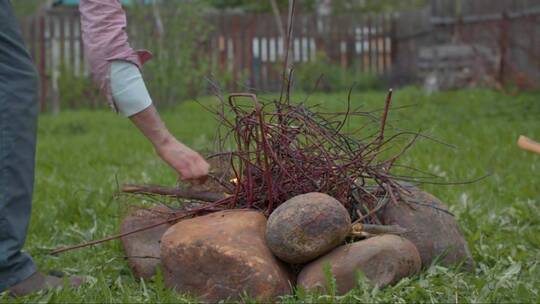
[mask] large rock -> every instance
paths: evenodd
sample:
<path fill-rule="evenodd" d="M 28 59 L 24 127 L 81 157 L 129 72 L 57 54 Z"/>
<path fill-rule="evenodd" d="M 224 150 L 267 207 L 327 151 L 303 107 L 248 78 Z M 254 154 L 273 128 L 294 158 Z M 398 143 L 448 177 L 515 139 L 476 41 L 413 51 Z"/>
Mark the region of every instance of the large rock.
<path fill-rule="evenodd" d="M 267 226 L 266 239 L 268 246 L 276 256 L 284 261 L 295 264 L 308 262 L 331 250 L 342 243 L 350 231 L 351 227 L 351 220 L 347 211 L 339 201 L 323 193 L 308 193 L 291 198 L 281 205 L 270 215 Z"/>
<path fill-rule="evenodd" d="M 323 292 L 328 291 L 328 282 L 324 267 L 329 264 L 337 286 L 336 292 L 341 296 L 357 286 L 357 273 L 361 271 L 373 286 L 383 287 L 397 282 L 404 277 L 410 276 L 420 271 L 421 263 L 419 254 L 415 246 L 409 240 L 393 235 L 382 235 L 358 242 L 344 245 L 335 249 L 328 254 L 307 265 L 300 273 L 298 279 L 298 285 L 308 290 Z"/>
<path fill-rule="evenodd" d="M 424 267 L 429 267 L 436 258 L 440 257 L 440 264 L 448 266 L 455 265 L 463 262 L 463 265 L 466 270 L 474 270 L 474 262 L 466 241 L 453 215 L 446 212 L 447 208 L 439 199 L 430 194 L 410 185 L 405 185 L 406 189 L 412 194 L 404 196 L 410 203 L 396 203 L 389 202 L 379 215 L 383 223 L 389 225 L 399 225 L 409 231 L 402 236 L 413 242 L 417 247 L 422 259 L 422 263 Z"/>
<path fill-rule="evenodd" d="M 160 241 L 163 234 L 171 225 L 165 223 L 164 225 L 140 232 L 121 238 L 121 241 L 130 267 L 135 277 L 147 280 L 155 275 L 157 268 L 160 263 Z M 142 209 L 138 210 L 123 220 L 120 226 L 120 233 L 125 233 L 131 231 L 163 221 L 167 219 L 166 212 L 170 210 L 165 207 L 160 207 L 148 210 Z"/>
<path fill-rule="evenodd" d="M 191 294 L 209 302 L 217 302 L 221 300 L 239 300 L 245 294 L 254 299 L 261 301 L 272 301 L 283 295 L 291 294 L 290 276 L 284 265 L 279 262 L 272 254 L 266 245 L 264 238 L 266 226 L 266 217 L 261 213 L 256 211 L 242 210 L 229 210 L 182 221 L 172 227 L 163 235 L 161 245 L 161 256 L 165 285 L 181 293 Z"/>

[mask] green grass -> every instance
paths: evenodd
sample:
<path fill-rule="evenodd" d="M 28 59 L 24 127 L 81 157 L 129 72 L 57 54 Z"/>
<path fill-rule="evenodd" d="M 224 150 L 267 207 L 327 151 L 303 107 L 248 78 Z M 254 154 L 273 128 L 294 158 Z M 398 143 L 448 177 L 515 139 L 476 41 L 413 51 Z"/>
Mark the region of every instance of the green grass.
<path fill-rule="evenodd" d="M 439 266 L 433 266 L 418 276 L 403 280 L 395 286 L 380 290 L 370 288 L 360 279 L 358 288 L 345 297 L 321 297 L 300 292 L 294 297 L 286 298 L 285 302 L 510 302 L 538 302 L 540 288 L 540 156 L 518 150 L 514 142 L 521 133 L 540 138 L 540 94 L 524 94 L 512 97 L 485 90 L 466 90 L 425 96 L 418 89 L 408 88 L 396 92 L 393 106 L 416 105 L 391 112 L 392 125 L 404 129 L 419 130 L 457 146 L 453 149 L 423 139 L 402 159 L 402 163 L 443 176 L 443 181 L 461 181 L 474 179 L 489 172 L 491 177 L 473 184 L 449 186 L 427 185 L 423 188 L 441 198 L 456 215 L 470 245 L 477 267 L 475 273 L 465 273 Z M 189 300 L 164 289 L 159 277 L 153 282 L 141 283 L 132 278 L 118 241 L 114 241 L 97 247 L 68 253 L 55 257 L 47 255 L 48 251 L 58 246 L 77 243 L 103 237 L 115 233 L 128 200 L 115 198 L 118 183 L 133 182 L 175 185 L 176 175 L 158 159 L 150 146 L 127 120 L 106 111 L 62 112 L 58 117 L 41 115 L 39 130 L 35 197 L 31 224 L 26 247 L 42 270 L 60 269 L 68 273 L 89 276 L 89 284 L 77 291 L 68 290 L 16 299 L 0 296 L 1 302 L 181 302 Z M 209 149 L 215 124 L 213 118 L 193 102 L 186 102 L 176 108 L 164 111 L 163 116 L 173 133 L 196 149 Z M 364 105 L 366 109 L 381 108 L 384 98 L 384 91 L 353 95 L 353 106 Z M 344 108 L 346 98 L 344 94 L 316 95 L 310 99 L 328 108 Z"/>

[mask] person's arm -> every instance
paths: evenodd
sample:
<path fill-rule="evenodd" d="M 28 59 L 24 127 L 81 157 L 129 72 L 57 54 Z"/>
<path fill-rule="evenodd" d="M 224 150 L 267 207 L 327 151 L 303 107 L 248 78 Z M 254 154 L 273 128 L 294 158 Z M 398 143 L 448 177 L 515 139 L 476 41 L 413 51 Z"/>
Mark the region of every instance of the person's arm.
<path fill-rule="evenodd" d="M 134 115 L 130 116 L 130 119 L 152 143 L 160 157 L 173 168 L 178 172 L 183 180 L 200 180 L 206 177 L 209 169 L 209 165 L 202 156 L 180 142 L 173 136 L 169 132 L 160 118 L 153 104 L 144 110 Z"/>
<path fill-rule="evenodd" d="M 161 158 L 174 169 L 178 172 L 183 180 L 203 180 L 208 173 L 209 167 L 208 163 L 197 153 L 177 140 L 167 129 L 154 106 L 139 69 L 134 64 L 124 61 L 115 60 L 111 64 L 111 91 L 116 107 L 121 114 L 129 118 L 150 141 Z"/>
<path fill-rule="evenodd" d="M 191 180 L 204 179 L 208 173 L 209 165 L 200 155 L 177 140 L 166 128 L 153 105 L 140 72 L 143 63 L 151 57 L 150 53 L 145 51 L 135 51 L 129 45 L 126 30 L 126 17 L 119 0 L 81 0 L 79 5 L 82 33 L 86 54 L 96 83 L 112 104 L 116 106 L 120 113 L 129 118 L 153 144 L 160 157 L 168 164 L 177 171 L 183 180 Z"/>

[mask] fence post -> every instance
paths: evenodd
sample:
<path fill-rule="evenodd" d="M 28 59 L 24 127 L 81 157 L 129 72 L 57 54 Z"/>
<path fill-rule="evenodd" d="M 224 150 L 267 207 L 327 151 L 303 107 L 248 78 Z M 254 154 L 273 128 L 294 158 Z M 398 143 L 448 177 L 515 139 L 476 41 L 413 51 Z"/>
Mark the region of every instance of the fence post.
<path fill-rule="evenodd" d="M 238 19 L 236 15 L 232 15 L 229 20 L 230 28 L 229 34 L 230 32 L 230 40 L 228 38 L 226 41 L 227 45 L 231 40 L 231 47 L 228 51 L 228 60 L 232 60 L 232 89 L 237 92 L 238 88 L 238 73 L 239 69 L 238 64 L 238 56 L 239 46 L 238 48 L 239 32 Z"/>
<path fill-rule="evenodd" d="M 226 17 L 223 14 L 220 19 L 222 31 L 220 33 L 218 39 L 219 58 L 220 64 L 220 69 L 225 75 L 228 71 L 227 59 L 228 51 L 228 38 L 227 34 L 229 33 L 228 30 Z"/>
<path fill-rule="evenodd" d="M 361 17 L 357 19 L 361 20 L 356 24 L 359 24 L 359 28 L 357 33 L 355 29 L 355 35 L 359 34 L 358 35 L 358 37 L 355 37 L 355 41 L 358 41 L 359 45 L 359 49 L 357 59 L 359 63 L 359 68 L 363 74 L 366 70 L 365 54 L 366 50 L 365 45 L 366 38 L 365 31 L 365 18 Z"/>
<path fill-rule="evenodd" d="M 248 67 L 249 73 L 249 84 L 250 90 L 255 87 L 255 82 L 253 52 L 253 47 L 255 31 L 255 17 L 251 16 L 249 20 L 247 45 L 246 46 L 246 51 L 247 57 L 246 62 Z"/>
<path fill-rule="evenodd" d="M 373 71 L 373 65 L 372 60 L 373 62 L 372 53 L 372 46 L 373 48 L 372 41 L 373 37 L 372 32 L 372 19 L 371 15 L 369 15 L 367 21 L 367 37 L 368 43 L 367 47 L 368 51 L 368 72 L 371 74 Z"/>
<path fill-rule="evenodd" d="M 397 63 L 398 46 L 397 27 L 397 19 L 395 15 L 393 14 L 390 21 L 391 22 L 390 29 L 390 65 L 394 68 Z"/>
<path fill-rule="evenodd" d="M 502 17 L 500 21 L 499 31 L 499 47 L 500 53 L 498 77 L 498 81 L 503 85 L 505 81 L 506 65 L 506 60 L 508 45 L 508 25 L 509 19 L 506 11 L 502 13 Z"/>

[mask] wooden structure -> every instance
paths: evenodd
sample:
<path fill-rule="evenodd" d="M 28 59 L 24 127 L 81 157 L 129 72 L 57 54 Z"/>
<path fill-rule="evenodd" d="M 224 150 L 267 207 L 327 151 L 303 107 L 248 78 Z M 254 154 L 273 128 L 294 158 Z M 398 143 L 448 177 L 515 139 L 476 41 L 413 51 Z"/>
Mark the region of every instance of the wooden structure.
<path fill-rule="evenodd" d="M 499 58 L 497 77 L 500 81 L 520 79 L 529 86 L 536 86 L 540 80 L 540 68 L 538 64 L 540 56 L 540 0 L 435 0 L 424 9 L 376 15 L 346 15 L 337 16 L 297 15 L 290 55 L 296 67 L 317 60 L 318 53 L 324 53 L 333 64 L 362 73 L 383 76 L 391 81 L 392 86 L 419 80 L 418 55 L 421 48 L 427 46 L 456 43 L 481 45 L 492 50 Z M 207 19 L 212 28 L 200 56 L 233 78 L 231 90 L 254 88 L 260 91 L 275 91 L 279 86 L 281 77 L 280 68 L 284 51 L 284 44 L 272 15 L 221 14 Z M 71 77 L 88 78 L 88 70 L 82 46 L 78 12 L 73 9 L 57 9 L 22 20 L 23 33 L 40 75 L 41 83 L 41 111 L 60 109 L 57 100 L 59 78 L 63 73 Z M 88 98 L 90 105 L 96 106 L 95 98 Z M 141 45 L 151 50 L 153 46 Z"/>
<path fill-rule="evenodd" d="M 312 15 L 301 15 L 296 17 L 296 25 L 290 53 L 294 65 L 315 61 L 321 51 L 334 63 L 344 68 L 354 68 L 361 72 L 382 75 L 389 73 L 392 63 L 392 45 L 393 19 L 388 15 L 319 17 Z M 280 37 L 273 15 L 251 15 L 235 14 L 214 16 L 208 19 L 212 22 L 212 30 L 204 53 L 211 64 L 231 73 L 236 89 L 241 86 L 255 88 L 262 91 L 274 91 L 278 88 L 281 77 L 279 65 L 282 61 L 285 50 L 284 39 Z M 84 58 L 78 12 L 74 10 L 52 10 L 47 13 L 23 20 L 23 30 L 32 56 L 38 69 L 41 81 L 41 108 L 43 112 L 50 107 L 48 103 L 54 96 L 60 71 L 73 76 L 88 76 L 88 68 Z M 243 75 L 247 75 L 247 81 L 242 82 Z"/>

